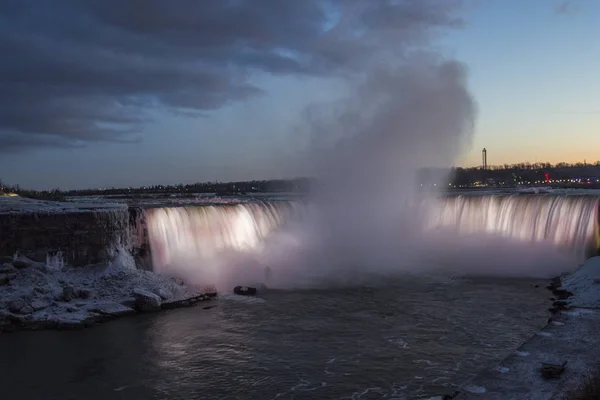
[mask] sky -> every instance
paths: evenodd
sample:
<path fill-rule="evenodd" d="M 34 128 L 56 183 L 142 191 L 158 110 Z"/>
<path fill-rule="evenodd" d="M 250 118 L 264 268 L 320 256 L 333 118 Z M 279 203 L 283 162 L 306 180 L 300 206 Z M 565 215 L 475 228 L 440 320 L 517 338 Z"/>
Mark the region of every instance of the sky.
<path fill-rule="evenodd" d="M 600 159 L 600 36 L 600 2 L 593 0 L 414 0 L 346 1 L 354 6 L 341 10 L 334 0 L 279 1 L 249 0 L 202 2 L 183 0 L 166 3 L 159 0 L 96 1 L 92 0 L 10 0 L 0 3 L 0 49 L 6 56 L 0 66 L 0 180 L 34 189 L 129 186 L 294 177 L 308 172 L 300 156 L 312 142 L 305 123 L 317 105 L 330 103 L 348 93 L 344 81 L 365 71 L 366 60 L 388 56 L 400 47 L 402 55 L 421 48 L 462 64 L 467 72 L 467 86 L 477 107 L 473 137 L 456 160 L 456 165 L 474 166 L 480 164 L 482 147 L 487 147 L 489 164 L 543 161 L 594 161 Z"/>

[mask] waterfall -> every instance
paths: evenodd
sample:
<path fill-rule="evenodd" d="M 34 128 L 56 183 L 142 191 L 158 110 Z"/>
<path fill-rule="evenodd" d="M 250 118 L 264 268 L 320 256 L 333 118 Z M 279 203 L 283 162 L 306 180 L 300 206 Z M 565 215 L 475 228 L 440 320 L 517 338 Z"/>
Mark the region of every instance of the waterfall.
<path fill-rule="evenodd" d="M 213 259 L 223 252 L 238 251 L 259 251 L 265 239 L 274 231 L 288 221 L 296 220 L 302 217 L 304 208 L 300 203 L 294 202 L 274 201 L 276 202 L 256 202 L 232 205 L 159 208 L 146 210 L 145 217 L 154 270 L 160 271 L 173 263 L 182 262 L 195 262 Z"/>
<path fill-rule="evenodd" d="M 591 196 L 563 195 L 531 195 L 513 194 L 511 195 L 489 195 L 483 196 L 471 195 L 449 196 L 438 199 L 432 208 L 428 220 L 429 228 L 451 228 L 460 235 L 471 235 L 485 233 L 532 243 L 549 242 L 558 247 L 572 250 L 584 257 L 591 248 L 598 249 L 598 216 L 599 198 Z"/>
<path fill-rule="evenodd" d="M 598 249 L 598 218 L 599 198 L 589 196 L 521 195 L 471 195 L 447 196 L 408 205 L 405 212 L 419 220 L 418 227 L 399 225 L 400 233 L 372 232 L 363 237 L 367 244 L 355 251 L 362 244 L 327 240 L 327 218 L 313 214 L 303 202 L 259 201 L 233 205 L 213 205 L 155 208 L 143 210 L 143 222 L 149 247 L 149 263 L 156 272 L 176 275 L 202 282 L 219 282 L 225 286 L 242 281 L 242 273 L 253 279 L 260 279 L 267 264 L 288 280 L 328 273 L 346 276 L 353 267 L 359 271 L 434 270 L 439 268 L 468 273 L 500 274 L 516 276 L 540 276 L 563 272 Z M 359 222 L 349 224 L 348 229 L 361 229 L 361 218 L 369 218 L 359 210 L 353 210 L 348 219 Z M 324 222 L 315 230 L 310 229 L 315 220 Z M 308 221 L 308 224 L 287 224 L 296 221 Z"/>

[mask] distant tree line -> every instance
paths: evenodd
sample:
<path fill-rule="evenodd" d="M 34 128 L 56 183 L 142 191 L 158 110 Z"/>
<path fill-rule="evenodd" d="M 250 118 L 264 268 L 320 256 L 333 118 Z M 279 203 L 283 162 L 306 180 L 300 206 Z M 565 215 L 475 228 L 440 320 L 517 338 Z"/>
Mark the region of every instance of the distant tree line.
<path fill-rule="evenodd" d="M 39 191 L 35 190 L 21 189 L 19 185 L 6 185 L 0 179 L 0 195 L 13 194 L 11 193 L 17 194 L 22 197 L 44 200 L 63 201 L 65 200 L 65 195 L 59 189 L 55 189 L 46 191 Z"/>
<path fill-rule="evenodd" d="M 58 189 L 37 191 L 19 188 L 19 185 L 4 185 L 0 179 L 0 194 L 7 193 L 15 193 L 23 197 L 38 199 L 61 201 L 68 197 L 104 195 L 133 197 L 151 193 L 156 194 L 177 194 L 184 197 L 199 193 L 215 193 L 219 195 L 239 195 L 255 193 L 291 192 L 306 193 L 316 186 L 316 180 L 311 178 L 298 178 L 294 179 L 260 180 L 229 182 L 207 182 L 190 184 L 162 185 L 143 186 L 136 188 L 109 188 L 74 190 L 62 190 Z M 477 182 L 483 182 L 492 180 L 497 184 L 507 185 L 512 183 L 544 181 L 548 173 L 548 179 L 554 180 L 589 179 L 593 180 L 600 179 L 600 160 L 593 163 L 580 162 L 574 163 L 561 162 L 554 164 L 548 162 L 522 163 L 497 165 L 490 166 L 486 169 L 478 167 L 442 169 L 426 168 L 421 169 L 417 177 L 417 184 L 436 182 L 443 176 L 449 176 L 449 186 L 463 187 L 472 185 Z"/>
<path fill-rule="evenodd" d="M 574 163 L 561 162 L 554 164 L 546 162 L 509 164 L 488 166 L 487 170 L 481 167 L 461 168 L 453 168 L 450 183 L 455 186 L 468 186 L 478 182 L 483 182 L 491 180 L 500 185 L 517 184 L 523 182 L 528 183 L 532 183 L 549 180 L 556 184 L 556 181 L 564 181 L 577 179 L 588 180 L 593 184 L 600 178 L 600 160 L 593 163 L 580 162 Z"/>
<path fill-rule="evenodd" d="M 189 184 L 163 185 L 154 185 L 135 188 L 105 188 L 74 190 L 62 190 L 58 189 L 37 191 L 21 189 L 18 185 L 10 186 L 0 185 L 0 193 L 15 193 L 23 197 L 48 200 L 61 201 L 68 197 L 101 195 L 108 196 L 121 196 L 130 198 L 147 194 L 177 194 L 184 197 L 200 193 L 215 193 L 219 195 L 241 195 L 253 193 L 286 192 L 298 192 L 302 193 L 310 191 L 310 178 L 297 178 L 286 180 L 261 180 L 229 182 L 209 182 Z"/>
<path fill-rule="evenodd" d="M 513 164 L 490 165 L 486 168 L 489 170 L 529 170 L 552 169 L 564 169 L 581 168 L 600 167 L 600 161 L 596 161 L 593 163 L 581 162 L 573 163 L 561 162 L 554 164 L 547 162 L 537 162 L 533 163 L 525 162 Z M 481 169 L 480 165 L 479 167 L 465 168 L 466 169 Z"/>

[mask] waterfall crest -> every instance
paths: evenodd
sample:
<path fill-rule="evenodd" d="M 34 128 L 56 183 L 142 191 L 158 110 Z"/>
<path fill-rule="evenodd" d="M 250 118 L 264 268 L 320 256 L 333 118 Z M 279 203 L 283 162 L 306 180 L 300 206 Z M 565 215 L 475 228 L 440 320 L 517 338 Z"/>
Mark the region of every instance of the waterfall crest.
<path fill-rule="evenodd" d="M 287 222 L 301 218 L 304 209 L 301 203 L 278 201 L 276 202 L 256 202 L 232 205 L 160 208 L 146 210 L 146 222 L 154 269 L 160 271 L 173 263 L 205 260 L 217 257 L 220 253 L 230 251 L 259 251 L 268 236 Z"/>
<path fill-rule="evenodd" d="M 144 215 L 153 268 L 156 272 L 176 275 L 204 282 L 220 282 L 226 286 L 241 281 L 245 273 L 250 280 L 260 280 L 266 265 L 272 266 L 277 276 L 287 279 L 282 285 L 307 277 L 334 276 L 341 278 L 356 273 L 445 270 L 455 273 L 519 276 L 545 276 L 564 272 L 598 250 L 598 211 L 600 199 L 591 196 L 520 195 L 447 196 L 410 205 L 406 213 L 418 215 L 419 229 L 412 231 L 400 223 L 398 233 L 366 232 L 363 239 L 367 241 L 364 253 L 353 251 L 361 244 L 342 241 L 327 241 L 326 218 L 317 216 L 305 203 L 289 201 L 255 202 L 233 205 L 158 208 L 146 210 Z M 361 229 L 361 210 L 355 210 L 348 218 L 359 223 L 348 223 L 348 229 Z M 315 219 L 323 222 L 316 231 L 310 229 Z"/>
<path fill-rule="evenodd" d="M 593 196 L 557 195 L 515 195 L 494 195 L 480 196 L 470 195 L 450 196 L 438 199 L 429 216 L 428 221 L 429 228 L 449 228 L 461 235 L 488 234 L 496 235 L 525 242 L 549 242 L 558 247 L 572 249 L 583 256 L 593 248 L 598 249 L 598 215 L 599 199 Z"/>

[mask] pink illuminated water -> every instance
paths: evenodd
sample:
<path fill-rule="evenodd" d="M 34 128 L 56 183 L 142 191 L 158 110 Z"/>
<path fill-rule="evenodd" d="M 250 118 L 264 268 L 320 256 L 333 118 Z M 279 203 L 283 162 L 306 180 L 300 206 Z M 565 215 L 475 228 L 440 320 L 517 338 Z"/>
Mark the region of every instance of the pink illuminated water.
<path fill-rule="evenodd" d="M 448 196 L 413 204 L 410 213 L 420 216 L 421 226 L 405 227 L 399 224 L 397 231 L 384 235 L 377 232 L 348 236 L 372 242 L 367 250 L 358 249 L 362 243 L 333 241 L 325 236 L 323 219 L 299 202 L 256 202 L 224 206 L 178 207 L 150 209 L 146 216 L 154 268 L 157 272 L 175 275 L 203 283 L 230 285 L 239 282 L 246 284 L 265 281 L 265 268 L 269 265 L 281 279 L 270 284 L 283 286 L 307 278 L 330 279 L 334 276 L 343 279 L 359 274 L 425 271 L 444 269 L 451 273 L 540 277 L 553 275 L 573 268 L 593 250 L 597 248 L 599 199 L 591 196 L 518 195 L 487 196 Z M 352 229 L 352 220 L 361 221 L 361 210 L 356 210 L 354 215 L 349 215 L 348 229 Z"/>

